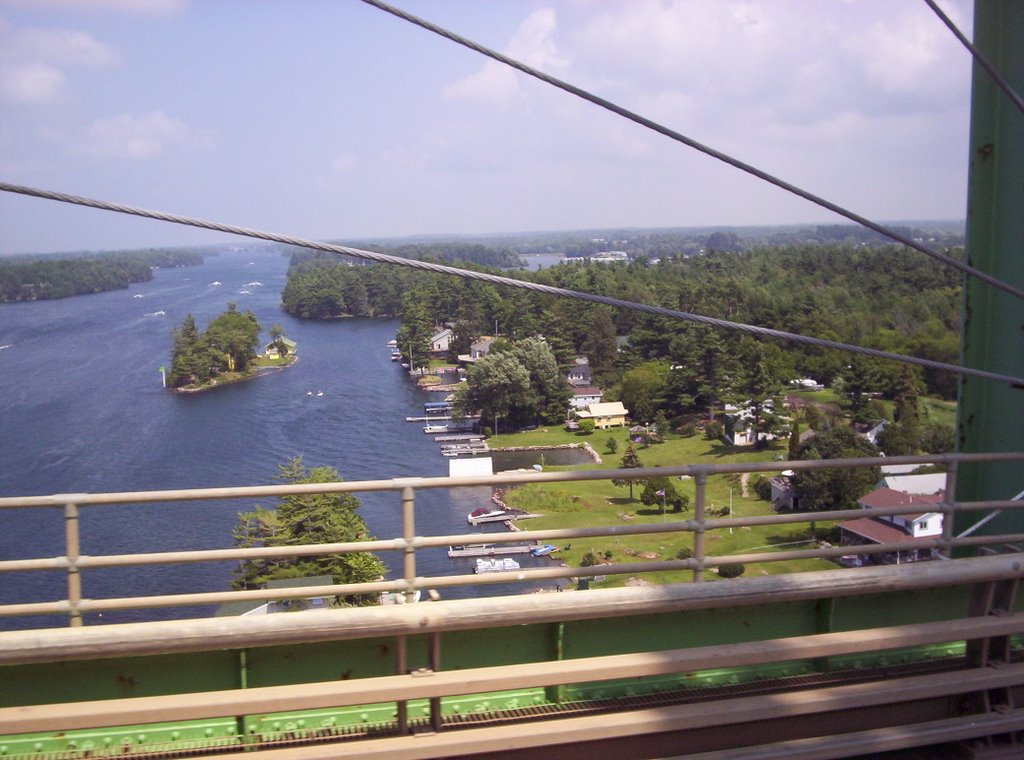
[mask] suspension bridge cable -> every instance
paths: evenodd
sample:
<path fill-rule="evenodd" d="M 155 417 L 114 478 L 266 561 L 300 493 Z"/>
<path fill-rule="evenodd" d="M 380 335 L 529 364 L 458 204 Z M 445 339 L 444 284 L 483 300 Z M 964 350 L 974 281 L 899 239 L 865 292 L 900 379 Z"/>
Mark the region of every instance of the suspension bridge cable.
<path fill-rule="evenodd" d="M 693 322 L 727 330 L 734 330 L 761 337 L 774 338 L 817 347 L 833 349 L 916 365 L 921 367 L 993 380 L 1024 388 L 1023 378 L 818 338 L 649 305 L 481 272 L 416 260 L 339 245 L 326 243 L 167 213 L 40 189 L 0 182 L 0 191 L 29 196 L 242 236 L 349 256 L 436 273 L 456 276 L 531 291 L 638 311 L 669 318 Z"/>
<path fill-rule="evenodd" d="M 938 251 L 933 250 L 909 237 L 794 185 L 738 159 L 719 151 L 614 103 L 495 51 L 444 28 L 378 0 L 361 0 L 365 3 L 452 41 L 634 122 L 793 194 L 959 270 L 1018 298 L 1024 299 L 1024 290 Z"/>
<path fill-rule="evenodd" d="M 1011 85 L 992 65 L 977 48 L 962 33 L 945 13 L 941 9 L 934 0 L 923 0 L 972 55 L 976 63 L 984 69 L 993 81 L 997 84 L 1020 111 L 1024 114 L 1024 101 Z"/>

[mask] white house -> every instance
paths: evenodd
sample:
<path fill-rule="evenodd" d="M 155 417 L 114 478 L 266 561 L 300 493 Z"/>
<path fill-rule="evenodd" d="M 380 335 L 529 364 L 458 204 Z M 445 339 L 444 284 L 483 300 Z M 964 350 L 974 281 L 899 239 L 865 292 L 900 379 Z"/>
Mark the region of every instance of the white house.
<path fill-rule="evenodd" d="M 913 475 L 909 474 L 895 474 L 883 473 L 883 477 L 880 483 L 881 487 L 887 488 L 911 494 L 928 495 L 943 493 L 946 485 L 946 473 L 934 473 Z"/>
<path fill-rule="evenodd" d="M 930 538 L 943 534 L 943 516 L 940 512 L 929 511 L 929 507 L 944 501 L 944 492 L 926 495 L 909 493 L 888 488 L 878 488 L 859 499 L 858 504 L 864 508 L 885 508 L 903 506 L 919 506 L 922 511 L 906 514 L 856 519 L 840 523 L 842 545 L 853 546 L 875 544 L 918 543 L 926 544 Z M 869 564 L 896 564 L 933 559 L 935 555 L 933 547 L 925 545 L 920 548 L 913 548 L 871 555 L 862 555 L 862 562 Z"/>
<path fill-rule="evenodd" d="M 445 327 L 433 335 L 430 339 L 430 351 L 440 353 L 449 351 L 454 334 L 450 328 Z"/>
<path fill-rule="evenodd" d="M 484 336 L 477 341 L 471 344 L 470 350 L 470 354 L 460 354 L 457 359 L 462 362 L 475 362 L 487 354 L 495 338 L 493 337 Z"/>
<path fill-rule="evenodd" d="M 571 409 L 581 410 L 585 409 L 592 404 L 597 404 L 601 402 L 603 392 L 598 386 L 576 386 L 574 389 L 574 394 L 569 403 Z"/>

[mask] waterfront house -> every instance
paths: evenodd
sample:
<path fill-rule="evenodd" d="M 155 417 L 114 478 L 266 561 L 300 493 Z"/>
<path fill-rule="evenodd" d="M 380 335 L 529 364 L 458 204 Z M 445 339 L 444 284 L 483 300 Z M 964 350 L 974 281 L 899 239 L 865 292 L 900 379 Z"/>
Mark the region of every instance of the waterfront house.
<path fill-rule="evenodd" d="M 283 336 L 276 341 L 269 343 L 265 346 L 264 352 L 264 356 L 269 359 L 279 359 L 282 355 L 279 349 L 278 343 L 283 344 L 286 355 L 294 354 L 297 346 L 297 343 Z"/>
<path fill-rule="evenodd" d="M 435 333 L 430 339 L 430 353 L 444 353 L 449 351 L 454 334 L 450 328 L 445 327 Z"/>
<path fill-rule="evenodd" d="M 621 402 L 606 402 L 604 403 L 591 403 L 584 409 L 577 412 L 577 416 L 581 419 L 593 419 L 596 429 L 601 429 L 626 425 L 626 418 L 628 411 Z"/>

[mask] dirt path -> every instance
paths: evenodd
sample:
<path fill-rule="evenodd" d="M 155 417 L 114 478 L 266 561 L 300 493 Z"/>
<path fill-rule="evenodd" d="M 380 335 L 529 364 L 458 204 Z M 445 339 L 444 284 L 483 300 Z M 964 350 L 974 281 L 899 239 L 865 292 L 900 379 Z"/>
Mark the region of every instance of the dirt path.
<path fill-rule="evenodd" d="M 745 498 L 749 497 L 749 491 L 748 487 L 749 483 L 749 473 L 742 473 L 741 478 L 741 496 Z"/>

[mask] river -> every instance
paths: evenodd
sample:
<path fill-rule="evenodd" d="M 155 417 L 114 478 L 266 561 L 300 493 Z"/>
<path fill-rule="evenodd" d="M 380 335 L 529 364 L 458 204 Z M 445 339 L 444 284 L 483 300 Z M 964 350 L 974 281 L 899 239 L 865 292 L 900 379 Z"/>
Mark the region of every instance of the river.
<path fill-rule="evenodd" d="M 404 417 L 422 413 L 422 402 L 438 398 L 416 388 L 385 346 L 399 326 L 396 320 L 342 319 L 325 322 L 296 320 L 279 309 L 288 259 L 268 248 L 226 249 L 201 266 L 157 271 L 154 280 L 122 290 L 61 300 L 0 305 L 0 496 L 274 484 L 278 465 L 297 455 L 309 466 L 334 466 L 346 480 L 446 475 L 448 464 L 431 438 Z M 171 331 L 191 312 L 202 329 L 231 302 L 241 310 L 252 309 L 265 330 L 277 323 L 298 344 L 296 365 L 250 381 L 202 393 L 178 395 L 162 390 L 159 367 L 170 363 Z M 214 501 L 190 503 L 92 507 L 82 510 L 82 553 L 107 554 L 229 547 L 238 511 L 251 509 L 256 502 Z M 201 564 L 84 571 L 83 596 L 93 598 L 225 590 L 231 580 L 231 563 Z M 63 555 L 62 510 L 0 510 L 0 560 Z M 417 493 L 417 533 L 444 534 L 466 531 L 466 513 L 489 502 L 489 488 Z M 66 581 L 60 572 L 41 571 L 0 575 L 0 604 L 63 599 Z M 375 537 L 390 538 L 401 534 L 399 499 L 392 494 L 366 494 L 361 511 Z M 121 622 L 213 614 L 213 607 L 175 608 L 104 614 L 104 622 Z M 419 552 L 419 575 L 468 573 L 468 560 L 452 561 L 439 549 Z M 0 619 L 0 628 L 67 625 L 60 616 Z M 445 590 L 445 598 L 523 591 L 522 586 Z M 385 554 L 392 578 L 400 572 L 400 557 Z M 524 557 L 525 565 L 549 562 Z"/>

